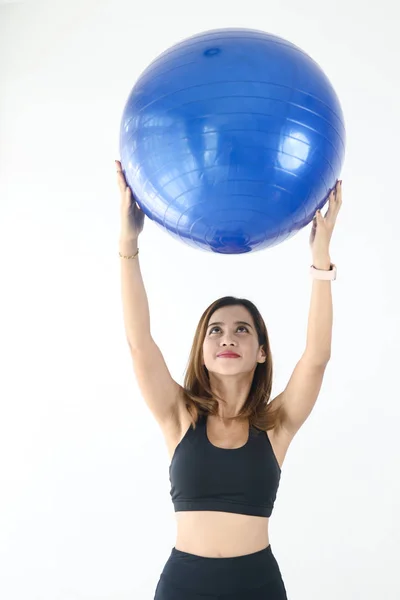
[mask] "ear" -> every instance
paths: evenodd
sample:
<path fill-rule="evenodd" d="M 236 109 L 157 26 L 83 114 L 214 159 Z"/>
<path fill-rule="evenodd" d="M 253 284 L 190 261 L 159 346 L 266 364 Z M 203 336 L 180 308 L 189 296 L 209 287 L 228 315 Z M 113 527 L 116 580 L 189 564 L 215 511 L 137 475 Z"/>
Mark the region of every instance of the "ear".
<path fill-rule="evenodd" d="M 264 363 L 266 360 L 266 354 L 264 349 L 262 348 L 261 347 L 259 354 L 259 356 L 257 362 L 262 363 Z"/>

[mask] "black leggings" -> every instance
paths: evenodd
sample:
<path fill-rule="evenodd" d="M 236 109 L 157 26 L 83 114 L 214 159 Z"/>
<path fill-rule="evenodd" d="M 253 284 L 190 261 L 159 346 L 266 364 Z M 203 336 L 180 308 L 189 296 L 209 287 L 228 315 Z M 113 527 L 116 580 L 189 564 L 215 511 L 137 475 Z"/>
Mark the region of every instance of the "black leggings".
<path fill-rule="evenodd" d="M 209 558 L 183 552 L 174 548 L 163 569 L 155 593 L 154 600 L 287 600 L 286 592 L 278 564 L 269 544 L 265 549 L 248 555 L 226 558 Z"/>

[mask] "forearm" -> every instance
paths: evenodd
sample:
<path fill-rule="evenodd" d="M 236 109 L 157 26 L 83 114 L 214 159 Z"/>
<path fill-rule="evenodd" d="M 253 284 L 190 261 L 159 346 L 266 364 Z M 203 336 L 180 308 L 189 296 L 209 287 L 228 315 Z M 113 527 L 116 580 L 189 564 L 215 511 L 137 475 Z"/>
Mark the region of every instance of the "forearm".
<path fill-rule="evenodd" d="M 121 284 L 123 313 L 126 335 L 129 345 L 132 350 L 137 348 L 151 337 L 150 330 L 150 318 L 148 300 L 141 273 L 138 253 L 135 258 L 130 259 L 120 258 L 121 267 Z M 119 244 L 119 250 L 122 255 L 129 256 L 134 255 L 138 247 L 138 240 L 129 241 L 120 239 Z"/>
<path fill-rule="evenodd" d="M 308 323 L 306 350 L 307 355 L 313 359 L 316 364 L 325 364 L 330 358 L 331 354 L 331 350 L 333 319 L 333 309 L 331 285 L 331 281 L 317 280 L 313 280 Z M 314 266 L 318 269 L 329 270 L 331 260 L 327 256 L 326 260 L 314 262 Z"/>

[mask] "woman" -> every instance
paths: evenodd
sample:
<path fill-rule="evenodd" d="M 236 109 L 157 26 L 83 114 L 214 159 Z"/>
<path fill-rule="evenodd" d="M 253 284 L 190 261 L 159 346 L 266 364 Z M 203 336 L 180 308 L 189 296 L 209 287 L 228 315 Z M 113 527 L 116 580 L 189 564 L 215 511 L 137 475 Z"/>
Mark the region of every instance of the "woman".
<path fill-rule="evenodd" d="M 312 410 L 319 393 L 331 350 L 332 316 L 331 280 L 336 277 L 336 267 L 330 262 L 329 245 L 337 215 L 341 206 L 341 182 L 337 183 L 329 198 L 329 208 L 324 218 L 318 212 L 314 218 L 310 239 L 313 256 L 313 285 L 306 348 L 283 392 L 269 403 L 272 385 L 272 358 L 266 326 L 257 308 L 249 300 L 227 297 L 215 301 L 204 311 L 197 328 L 183 387 L 172 379 L 161 353 L 151 336 L 148 302 L 138 263 L 138 237 L 144 226 L 144 214 L 134 200 L 121 168 L 121 163 L 116 160 L 121 199 L 121 226 L 120 247 L 124 320 L 135 372 L 142 395 L 163 431 L 171 460 L 170 469 L 171 495 L 177 519 L 177 540 L 160 576 L 154 600 L 285 600 L 287 596 L 280 570 L 269 543 L 268 525 L 278 490 L 282 464 L 291 441 Z"/>

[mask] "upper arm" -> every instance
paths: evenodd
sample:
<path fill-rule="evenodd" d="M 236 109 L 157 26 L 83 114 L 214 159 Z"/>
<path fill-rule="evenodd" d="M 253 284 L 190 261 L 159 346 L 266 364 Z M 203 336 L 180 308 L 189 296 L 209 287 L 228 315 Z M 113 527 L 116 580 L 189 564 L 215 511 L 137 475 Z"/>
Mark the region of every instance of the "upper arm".
<path fill-rule="evenodd" d="M 277 406 L 282 406 L 281 426 L 293 437 L 307 419 L 315 405 L 317 399 L 322 385 L 323 379 L 327 364 L 316 364 L 304 354 L 297 364 L 284 391 L 271 402 Z"/>
<path fill-rule="evenodd" d="M 178 417 L 179 412 L 178 408 L 182 397 L 181 395 L 182 387 L 172 378 L 160 349 L 151 337 L 138 349 L 131 350 L 134 371 L 142 396 L 156 419 L 161 426 L 165 425 Z"/>

